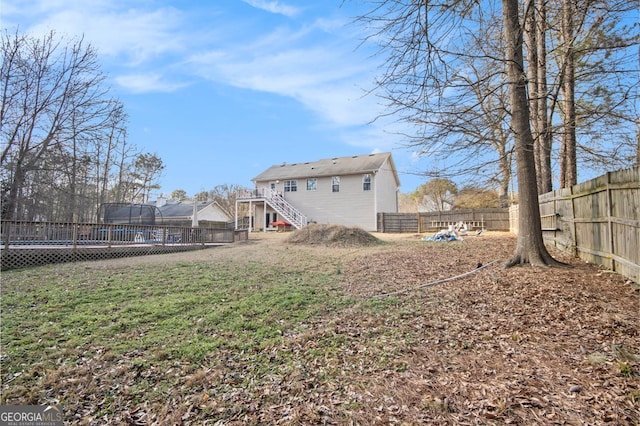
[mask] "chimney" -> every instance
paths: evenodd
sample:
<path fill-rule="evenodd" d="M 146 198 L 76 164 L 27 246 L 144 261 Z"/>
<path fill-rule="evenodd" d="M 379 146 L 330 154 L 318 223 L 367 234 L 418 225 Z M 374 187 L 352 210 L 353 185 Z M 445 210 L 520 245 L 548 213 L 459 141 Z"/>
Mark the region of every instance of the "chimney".
<path fill-rule="evenodd" d="M 156 207 L 159 208 L 167 204 L 168 199 L 167 198 L 164 194 L 160 194 L 157 198 L 156 203 Z"/>

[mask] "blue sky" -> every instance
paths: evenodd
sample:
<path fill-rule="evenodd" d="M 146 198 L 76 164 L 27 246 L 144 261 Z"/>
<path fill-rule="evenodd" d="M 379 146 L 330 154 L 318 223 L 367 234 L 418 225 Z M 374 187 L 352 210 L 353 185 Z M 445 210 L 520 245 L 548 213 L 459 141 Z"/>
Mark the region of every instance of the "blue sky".
<path fill-rule="evenodd" d="M 251 179 L 272 165 L 387 151 L 392 152 L 400 176 L 402 192 L 410 192 L 426 180 L 417 174 L 426 168 L 425 159 L 419 160 L 402 147 L 397 125 L 389 121 L 372 121 L 384 111 L 376 97 L 363 95 L 371 87 L 381 59 L 372 54 L 378 50 L 373 46 L 359 47 L 363 35 L 353 21 L 364 6 L 362 0 L 277 0 L 89 0 L 1 0 L 2 28 L 38 35 L 54 30 L 59 36 L 72 37 L 82 36 L 96 48 L 113 95 L 123 102 L 129 115 L 129 141 L 144 151 L 159 154 L 166 166 L 159 191 L 167 194 L 176 189 L 183 189 L 190 195 L 223 184 L 252 186 Z"/>

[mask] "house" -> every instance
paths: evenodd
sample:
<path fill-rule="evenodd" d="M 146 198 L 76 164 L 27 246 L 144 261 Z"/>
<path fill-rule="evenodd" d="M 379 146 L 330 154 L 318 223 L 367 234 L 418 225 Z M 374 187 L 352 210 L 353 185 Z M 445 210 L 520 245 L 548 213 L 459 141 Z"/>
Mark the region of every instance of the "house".
<path fill-rule="evenodd" d="M 205 223 L 227 224 L 231 221 L 231 217 L 216 201 L 196 201 L 194 210 L 194 201 L 179 201 L 169 200 L 163 197 L 158 197 L 157 201 L 150 203 L 156 207 L 158 219 L 164 224 L 173 224 L 181 226 L 201 226 Z"/>
<path fill-rule="evenodd" d="M 377 213 L 398 212 L 398 194 L 400 183 L 391 153 L 381 153 L 324 159 L 318 161 L 290 164 L 274 165 L 252 179 L 256 188 L 250 193 L 240 195 L 235 203 L 249 203 L 249 209 L 253 214 L 253 222 L 249 230 L 262 230 L 275 229 L 270 225 L 280 221 L 289 223 L 296 228 L 300 228 L 311 222 L 359 227 L 372 232 L 377 229 Z"/>

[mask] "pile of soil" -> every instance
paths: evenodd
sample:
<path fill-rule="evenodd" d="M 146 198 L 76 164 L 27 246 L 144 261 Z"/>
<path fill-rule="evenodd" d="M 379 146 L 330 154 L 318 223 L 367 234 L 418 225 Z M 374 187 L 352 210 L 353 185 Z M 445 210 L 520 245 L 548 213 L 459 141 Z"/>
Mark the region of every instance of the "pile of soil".
<path fill-rule="evenodd" d="M 316 245 L 335 247 L 356 247 L 376 245 L 383 243 L 378 238 L 358 227 L 347 227 L 342 225 L 328 224 L 311 224 L 303 228 L 295 231 L 287 238 L 287 242 L 293 244 Z"/>

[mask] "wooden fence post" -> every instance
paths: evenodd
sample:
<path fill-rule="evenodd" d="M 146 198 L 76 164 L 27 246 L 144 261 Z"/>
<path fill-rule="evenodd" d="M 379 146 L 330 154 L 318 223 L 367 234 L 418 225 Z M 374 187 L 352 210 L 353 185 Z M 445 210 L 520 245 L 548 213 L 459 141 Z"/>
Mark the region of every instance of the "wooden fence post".
<path fill-rule="evenodd" d="M 607 221 L 609 236 L 609 252 L 611 255 L 611 270 L 616 272 L 616 265 L 614 247 L 614 238 L 613 219 L 612 221 L 613 213 L 612 199 L 611 178 L 611 172 L 607 172 L 606 177 L 607 206 Z"/>
<path fill-rule="evenodd" d="M 569 187 L 569 192 L 571 211 L 571 218 L 572 224 L 571 222 L 570 232 L 572 233 L 571 238 L 572 243 L 573 241 L 573 255 L 577 258 L 579 254 L 577 238 L 577 223 L 575 215 L 575 203 L 576 197 L 574 197 L 574 186 Z"/>

